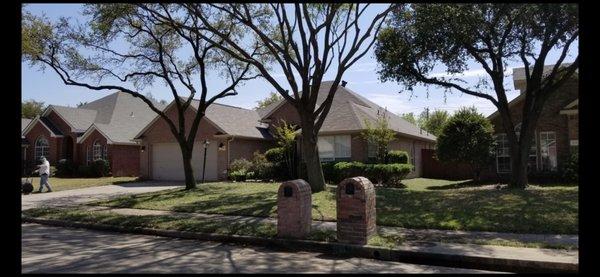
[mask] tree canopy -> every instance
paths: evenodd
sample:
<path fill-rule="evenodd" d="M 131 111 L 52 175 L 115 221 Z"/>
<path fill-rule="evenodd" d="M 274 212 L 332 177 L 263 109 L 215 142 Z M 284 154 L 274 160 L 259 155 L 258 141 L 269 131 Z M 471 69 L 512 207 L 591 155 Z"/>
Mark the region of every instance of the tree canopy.
<path fill-rule="evenodd" d="M 577 4 L 490 4 L 419 4 L 396 5 L 389 25 L 380 32 L 375 48 L 375 54 L 381 68 L 378 72 L 381 80 L 401 83 L 411 90 L 418 84 L 438 86 L 448 91 L 455 91 L 488 100 L 497 108 L 503 123 L 511 151 L 512 175 L 511 186 L 525 187 L 527 183 L 527 155 L 534 129 L 546 100 L 563 84 L 572 77 L 579 65 L 578 53 L 572 63 L 565 62 L 579 36 L 579 17 Z M 521 62 L 525 73 L 524 104 L 522 108 L 523 122 L 515 122 L 509 110 L 505 81 L 508 62 Z M 473 85 L 461 78 L 461 73 L 471 69 L 470 64 L 474 64 L 485 71 L 486 76 Z M 556 60 L 549 60 L 551 50 L 558 52 Z M 520 123 L 522 131 L 517 135 L 514 127 Z M 441 69 L 445 71 L 442 75 L 433 71 Z"/>
<path fill-rule="evenodd" d="M 476 181 L 482 169 L 489 165 L 492 160 L 494 152 L 493 149 L 495 143 L 492 125 L 486 117 L 479 113 L 473 106 L 472 108 L 462 108 L 449 118 L 447 123 L 443 127 L 437 138 L 436 149 L 436 155 L 439 160 L 444 162 L 467 163 L 473 168 Z"/>
<path fill-rule="evenodd" d="M 45 108 L 44 102 L 39 102 L 31 99 L 24 102 L 22 102 L 21 110 L 22 118 L 25 118 L 32 119 L 39 115 L 41 115 L 43 111 Z"/>
<path fill-rule="evenodd" d="M 133 4 L 85 4 L 83 23 L 65 17 L 53 22 L 44 17 L 24 12 L 22 24 L 22 59 L 43 69 L 48 68 L 55 72 L 66 85 L 83 87 L 92 90 L 115 90 L 130 94 L 142 100 L 167 123 L 169 129 L 177 140 L 182 152 L 187 189 L 196 187 L 191 164 L 191 155 L 199 125 L 207 107 L 219 99 L 237 94 L 237 87 L 245 81 L 259 76 L 249 63 L 235 59 L 215 45 L 226 39 L 235 40 L 240 36 L 240 31 L 233 22 L 219 21 L 217 28 L 227 33 L 224 37 L 197 34 L 202 27 L 200 19 L 181 5 L 164 3 L 152 4 L 137 3 Z M 147 88 L 155 88 L 155 84 L 161 85 L 173 95 L 177 117 L 172 119 L 150 98 L 146 96 Z M 198 101 L 192 121 L 186 126 L 185 114 L 194 99 Z M 250 57 L 260 60 L 260 47 L 249 46 L 247 50 Z M 220 77 L 227 84 L 223 87 L 210 86 L 207 80 Z M 180 27 L 183 25 L 194 26 L 193 30 Z"/>
<path fill-rule="evenodd" d="M 257 109 L 264 108 L 274 103 L 279 101 L 284 98 L 279 94 L 275 92 L 271 92 L 265 99 L 257 101 L 257 106 L 254 108 Z"/>

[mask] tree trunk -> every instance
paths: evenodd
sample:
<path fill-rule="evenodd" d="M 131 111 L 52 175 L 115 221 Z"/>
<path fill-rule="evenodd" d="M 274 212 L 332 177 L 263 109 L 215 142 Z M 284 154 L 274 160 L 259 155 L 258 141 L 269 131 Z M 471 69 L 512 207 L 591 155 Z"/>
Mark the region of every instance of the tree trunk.
<path fill-rule="evenodd" d="M 188 149 L 188 147 L 179 145 L 181 146 L 180 147 L 182 152 L 183 163 L 184 167 L 185 181 L 185 189 L 188 190 L 196 188 L 196 184 L 193 172 L 192 162 L 192 149 Z"/>
<path fill-rule="evenodd" d="M 520 188 L 522 189 L 526 187 L 528 182 L 527 175 L 528 174 L 527 169 L 527 159 L 523 159 L 521 156 L 517 155 L 515 159 L 511 159 L 512 165 L 512 174 L 511 179 L 509 185 L 512 188 Z"/>
<path fill-rule="evenodd" d="M 303 159 L 306 164 L 306 169 L 307 181 L 310 185 L 313 193 L 325 190 L 325 183 L 321 165 L 320 160 L 318 154 L 317 141 L 317 136 L 313 132 L 314 126 L 310 124 L 303 124 L 302 129 L 302 149 Z"/>

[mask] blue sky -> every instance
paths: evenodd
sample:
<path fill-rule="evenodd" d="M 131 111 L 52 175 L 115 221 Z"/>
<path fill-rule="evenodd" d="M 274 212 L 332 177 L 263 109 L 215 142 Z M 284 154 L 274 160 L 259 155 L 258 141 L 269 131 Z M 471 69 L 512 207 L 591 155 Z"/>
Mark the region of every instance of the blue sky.
<path fill-rule="evenodd" d="M 393 112 L 398 113 L 404 113 L 413 112 L 417 114 L 427 107 L 431 110 L 441 109 L 452 112 L 463 106 L 474 106 L 485 115 L 489 115 L 495 111 L 495 107 L 487 100 L 460 93 L 455 91 L 444 95 L 443 90 L 432 87 L 416 87 L 412 93 L 408 91 L 401 85 L 392 82 L 382 83 L 378 78 L 376 60 L 372 50 L 367 54 L 345 73 L 343 80 L 348 81 L 347 87 Z M 70 106 L 74 106 L 80 102 L 89 102 L 112 93 L 95 91 L 77 87 L 64 85 L 55 72 L 48 70 L 42 72 L 36 67 L 30 68 L 27 63 L 22 62 L 21 70 L 22 78 L 22 100 L 32 99 L 50 104 Z M 271 91 L 275 91 L 267 81 L 258 79 L 248 81 L 238 88 L 239 95 L 222 99 L 217 102 L 247 108 L 255 107 L 257 101 L 267 96 Z M 45 14 L 51 21 L 61 16 L 80 18 L 81 6 L 73 4 L 31 4 L 24 8 L 37 15 Z M 476 83 L 479 77 L 485 75 L 481 67 L 474 64 L 463 76 L 464 80 L 472 85 Z M 160 85 L 155 85 L 151 90 L 153 95 L 159 99 L 171 100 L 172 96 L 170 91 Z M 518 91 L 513 90 L 511 77 L 507 77 L 508 98 L 512 99 L 518 95 Z M 224 86 L 224 81 L 214 77 L 211 83 L 215 88 Z M 364 15 L 369 20 L 382 6 L 374 6 L 369 14 Z M 549 65 L 556 59 L 558 54 L 553 52 L 548 61 Z M 573 61 L 577 52 L 570 56 L 565 60 Z M 520 63 L 512 63 L 508 67 L 520 67 Z M 282 76 L 282 83 L 286 83 Z"/>

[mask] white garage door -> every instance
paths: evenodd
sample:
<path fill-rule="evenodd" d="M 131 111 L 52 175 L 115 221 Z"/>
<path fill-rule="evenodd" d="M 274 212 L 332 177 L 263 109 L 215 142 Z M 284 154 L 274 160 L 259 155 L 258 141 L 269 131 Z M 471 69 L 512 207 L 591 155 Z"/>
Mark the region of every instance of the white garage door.
<path fill-rule="evenodd" d="M 152 145 L 152 177 L 156 180 L 185 180 L 181 151 L 177 143 L 157 143 Z M 217 180 L 217 152 L 218 146 L 216 141 L 211 141 L 207 149 L 206 156 L 205 181 L 212 181 Z M 192 160 L 192 165 L 194 172 L 194 176 L 196 180 L 202 180 L 202 167 L 204 151 L 202 143 L 196 143 L 194 146 Z"/>

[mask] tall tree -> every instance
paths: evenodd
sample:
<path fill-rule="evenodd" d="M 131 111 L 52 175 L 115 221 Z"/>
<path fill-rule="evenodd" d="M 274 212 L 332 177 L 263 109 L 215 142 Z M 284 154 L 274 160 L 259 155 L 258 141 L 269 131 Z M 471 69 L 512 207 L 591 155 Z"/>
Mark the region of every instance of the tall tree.
<path fill-rule="evenodd" d="M 481 171 L 490 164 L 493 159 L 494 140 L 492 123 L 486 117 L 481 114 L 473 107 L 469 108 L 462 108 L 453 115 L 443 127 L 437 138 L 436 149 L 436 155 L 439 160 L 445 162 L 451 162 L 466 163 L 472 168 L 474 175 L 474 180 L 479 182 Z"/>
<path fill-rule="evenodd" d="M 579 38 L 578 13 L 578 4 L 414 4 L 397 6 L 390 26 L 381 32 L 374 52 L 382 68 L 379 72 L 381 79 L 400 82 L 410 89 L 417 84 L 433 85 L 489 100 L 498 109 L 510 147 L 512 170 L 510 186 L 524 188 L 527 184 L 527 160 L 534 129 L 547 99 L 576 72 L 579 64 L 578 52 L 572 63 L 564 63 L 572 44 Z M 508 61 L 521 61 L 525 70 L 526 87 L 524 93 L 520 134 L 514 129 L 517 123 L 509 111 L 504 80 Z M 483 68 L 487 76 L 474 86 L 466 86 L 467 82 L 459 77 L 460 73 L 469 69 L 468 63 L 474 63 Z M 432 73 L 433 68 L 446 68 L 447 78 Z M 552 50 L 559 52 L 556 61 L 548 59 Z M 544 66 L 552 62 L 554 66 Z"/>
<path fill-rule="evenodd" d="M 44 102 L 39 102 L 32 99 L 31 99 L 24 102 L 22 102 L 21 113 L 22 113 L 22 117 L 25 118 L 32 119 L 39 115 L 41 115 L 45 107 Z"/>
<path fill-rule="evenodd" d="M 377 118 L 373 123 L 365 119 L 365 123 L 366 127 L 361 133 L 361 137 L 365 140 L 372 145 L 376 146 L 376 157 L 378 163 L 385 163 L 386 156 L 388 152 L 389 143 L 395 140 L 396 132 L 389 128 L 388 118 L 387 111 L 378 111 Z"/>
<path fill-rule="evenodd" d="M 411 123 L 415 125 L 418 125 L 417 120 L 413 112 L 409 113 L 404 113 L 400 115 L 402 118 Z"/>
<path fill-rule="evenodd" d="M 169 129 L 178 142 L 182 155 L 186 189 L 195 188 L 195 180 L 191 162 L 196 134 L 207 107 L 221 98 L 237 94 L 236 87 L 243 81 L 257 77 L 252 71 L 250 64 L 233 59 L 214 45 L 238 35 L 230 22 L 221 22 L 218 28 L 229 30 L 223 38 L 207 36 L 208 40 L 196 33 L 179 27 L 179 23 L 194 25 L 201 24 L 199 19 L 179 5 L 162 3 L 158 4 L 89 4 L 84 7 L 85 22 L 77 25 L 65 17 L 54 23 L 44 18 L 24 13 L 22 25 L 22 57 L 31 63 L 54 71 L 66 85 L 83 87 L 93 90 L 119 90 L 142 100 L 167 123 Z M 176 116 L 172 119 L 161 109 L 157 108 L 151 99 L 145 96 L 143 90 L 156 82 L 164 84 L 174 97 Z M 209 88 L 207 79 L 220 77 L 227 80 L 224 88 Z M 192 111 L 190 106 L 194 97 L 199 97 L 197 109 L 190 122 L 186 120 L 185 114 Z M 253 58 L 259 54 L 258 48 L 248 48 L 249 56 Z"/>
<path fill-rule="evenodd" d="M 336 91 L 344 73 L 369 51 L 391 7 L 386 7 L 372 18 L 364 18 L 370 5 L 329 3 L 325 4 L 309 4 L 305 3 L 285 4 L 276 3 L 266 4 L 191 4 L 185 4 L 191 13 L 198 16 L 206 29 L 193 28 L 201 34 L 206 30 L 224 42 L 216 44 L 231 56 L 254 65 L 262 75 L 274 88 L 282 96 L 295 108 L 299 115 L 302 139 L 302 158 L 306 167 L 307 179 L 314 193 L 325 189 L 325 183 L 317 148 L 317 135 L 329 111 Z M 230 22 L 244 28 L 245 40 L 236 40 L 228 38 L 228 33 L 220 28 L 217 22 Z M 256 43 L 265 47 L 272 63 L 266 64 L 253 57 L 246 46 Z M 332 72 L 333 80 L 331 86 L 326 90 L 327 96 L 320 104 L 317 100 L 323 77 Z M 285 76 L 285 83 L 278 79 L 270 66 L 274 64 Z"/>
<path fill-rule="evenodd" d="M 273 103 L 280 101 L 283 97 L 279 95 L 279 94 L 275 92 L 271 92 L 265 99 L 257 101 L 257 105 L 254 109 L 258 109 L 266 107 Z"/>
<path fill-rule="evenodd" d="M 80 102 L 75 106 L 78 108 L 79 108 L 89 103 L 86 101 L 84 102 Z"/>
<path fill-rule="evenodd" d="M 436 110 L 430 113 L 427 107 L 419 116 L 418 121 L 421 128 L 434 135 L 439 136 L 444 125 L 448 120 L 450 116 L 448 112 L 444 110 Z"/>

